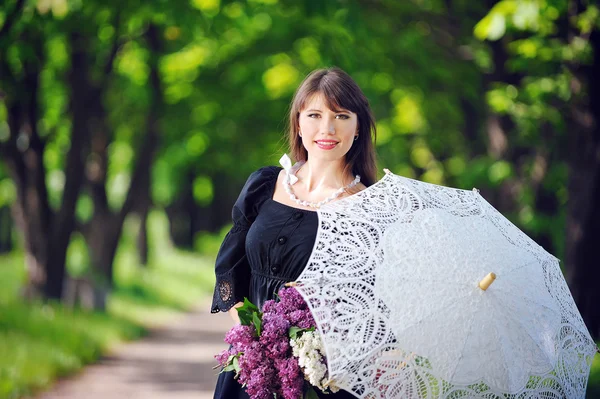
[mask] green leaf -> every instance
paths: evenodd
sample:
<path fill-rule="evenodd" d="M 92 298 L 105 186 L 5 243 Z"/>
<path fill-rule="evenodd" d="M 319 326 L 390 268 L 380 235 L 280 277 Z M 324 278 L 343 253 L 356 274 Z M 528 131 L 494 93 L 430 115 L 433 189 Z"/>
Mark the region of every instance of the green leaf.
<path fill-rule="evenodd" d="M 301 336 L 303 332 L 310 331 L 314 331 L 315 329 L 314 327 L 306 328 L 301 328 L 296 326 L 292 326 L 288 331 L 288 334 L 291 339 L 296 339 Z"/>
<path fill-rule="evenodd" d="M 232 364 L 233 368 L 236 372 L 236 374 L 240 372 L 241 369 L 239 365 L 239 354 L 237 355 L 235 355 L 232 360 Z"/>
<path fill-rule="evenodd" d="M 228 365 L 222 369 L 220 373 L 232 371 L 235 371 L 235 368 L 233 364 L 230 364 Z"/>
<path fill-rule="evenodd" d="M 291 339 L 297 339 L 298 335 L 298 334 L 302 329 L 302 328 L 294 326 L 293 326 L 289 329 L 288 334 Z"/>
<path fill-rule="evenodd" d="M 254 319 L 253 314 L 255 313 L 261 316 L 260 312 L 257 306 L 248 300 L 248 298 L 244 298 L 244 303 L 242 307 L 237 308 L 238 314 L 242 325 L 251 325 L 254 323 Z"/>
<path fill-rule="evenodd" d="M 309 386 L 309 387 L 305 394 L 304 395 L 304 399 L 317 399 L 319 398 L 315 390 L 312 386 Z"/>
<path fill-rule="evenodd" d="M 253 312 L 252 315 L 253 319 L 253 323 L 255 327 L 258 336 L 262 335 L 261 334 L 262 328 L 262 321 L 259 315 L 255 312 Z"/>

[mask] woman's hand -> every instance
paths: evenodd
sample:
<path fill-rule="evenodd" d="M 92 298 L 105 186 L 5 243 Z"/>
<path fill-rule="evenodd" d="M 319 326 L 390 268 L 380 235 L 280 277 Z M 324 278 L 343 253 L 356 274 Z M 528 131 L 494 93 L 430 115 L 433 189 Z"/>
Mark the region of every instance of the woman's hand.
<path fill-rule="evenodd" d="M 230 316 L 236 324 L 240 324 L 240 321 L 239 316 L 237 310 L 239 307 L 243 306 L 243 302 L 238 302 L 229 310 L 228 311 L 228 312 Z"/>

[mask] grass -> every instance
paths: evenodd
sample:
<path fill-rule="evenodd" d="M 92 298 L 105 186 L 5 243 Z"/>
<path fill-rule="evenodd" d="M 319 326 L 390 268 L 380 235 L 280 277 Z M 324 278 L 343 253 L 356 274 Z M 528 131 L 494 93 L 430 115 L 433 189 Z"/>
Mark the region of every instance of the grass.
<path fill-rule="evenodd" d="M 136 229 L 135 219 L 128 220 L 115 261 L 115 288 L 108 299 L 106 312 L 91 312 L 78 309 L 69 309 L 57 303 L 23 303 L 19 298 L 19 292 L 25 280 L 24 260 L 21 252 L 0 256 L 0 399 L 14 399 L 29 395 L 48 386 L 59 377 L 74 373 L 85 365 L 95 361 L 113 345 L 119 342 L 141 337 L 148 327 L 165 322 L 177 312 L 187 309 L 211 291 L 214 283 L 212 258 L 173 249 L 169 244 L 164 214 L 153 213 L 150 220 L 150 235 L 152 251 L 151 262 L 147 267 L 140 266 L 133 243 Z M 86 263 L 86 255 L 70 254 L 81 263 Z M 85 266 L 69 264 L 70 269 L 85 270 Z"/>

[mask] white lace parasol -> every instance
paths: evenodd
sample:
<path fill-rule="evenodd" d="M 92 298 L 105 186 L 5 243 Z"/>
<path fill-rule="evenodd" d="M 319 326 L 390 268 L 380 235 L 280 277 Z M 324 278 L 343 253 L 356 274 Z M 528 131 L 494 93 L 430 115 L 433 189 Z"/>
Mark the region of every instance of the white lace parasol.
<path fill-rule="evenodd" d="M 296 282 L 298 289 L 310 306 L 324 341 L 328 359 L 330 378 L 339 386 L 362 398 L 475 398 L 498 399 L 536 398 L 551 399 L 584 397 L 589 371 L 596 347 L 583 322 L 567 286 L 557 260 L 507 220 L 475 191 L 458 190 L 421 182 L 388 173 L 383 179 L 360 193 L 323 207 L 318 211 L 319 226 L 314 249 L 307 266 Z"/>

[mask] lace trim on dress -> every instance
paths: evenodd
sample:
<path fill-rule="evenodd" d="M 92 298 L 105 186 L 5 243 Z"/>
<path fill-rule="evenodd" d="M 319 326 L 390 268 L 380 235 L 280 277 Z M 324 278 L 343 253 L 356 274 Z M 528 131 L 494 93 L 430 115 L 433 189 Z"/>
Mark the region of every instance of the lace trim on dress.
<path fill-rule="evenodd" d="M 236 301 L 233 294 L 234 286 L 233 278 L 229 274 L 225 274 L 227 275 L 217 277 L 217 281 L 213 296 L 213 305 L 210 313 L 226 312 L 232 308 L 235 305 Z"/>

